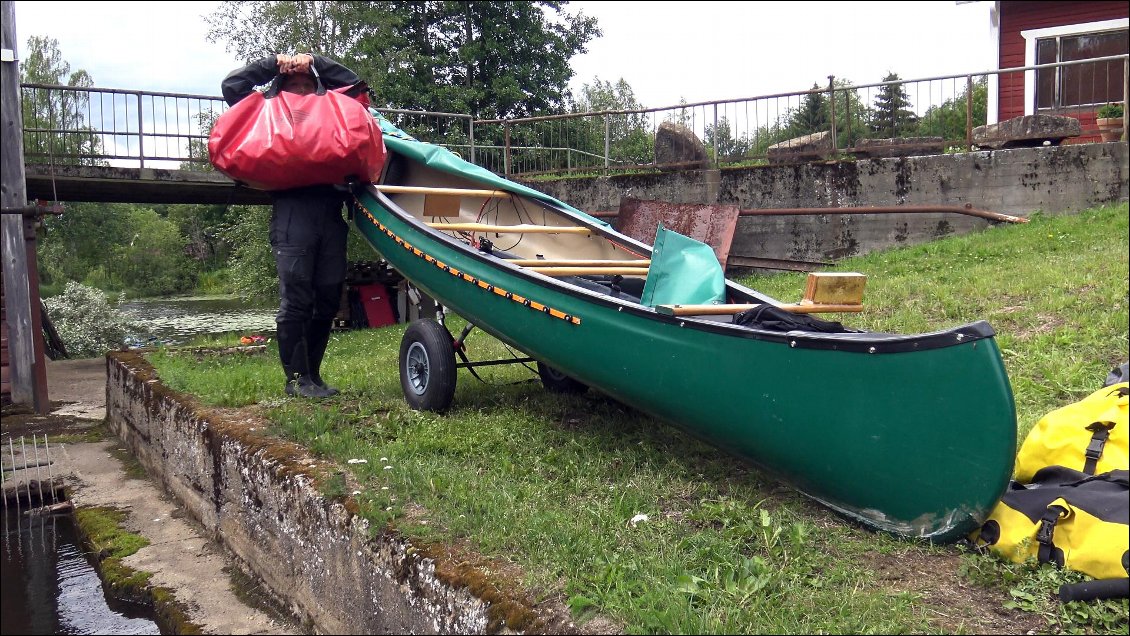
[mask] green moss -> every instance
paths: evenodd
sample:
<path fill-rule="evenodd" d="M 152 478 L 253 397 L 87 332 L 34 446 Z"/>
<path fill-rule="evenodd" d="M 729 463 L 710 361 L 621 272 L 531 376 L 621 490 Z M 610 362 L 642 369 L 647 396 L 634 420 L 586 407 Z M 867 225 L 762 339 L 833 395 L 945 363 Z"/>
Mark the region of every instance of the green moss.
<path fill-rule="evenodd" d="M 150 543 L 146 538 L 126 531 L 121 525 L 127 515 L 122 511 L 107 507 L 93 507 L 78 509 L 75 515 L 80 529 L 96 552 L 104 558 L 111 557 L 120 559 L 133 554 Z"/>
<path fill-rule="evenodd" d="M 202 634 L 202 628 L 190 621 L 183 605 L 177 601 L 173 592 L 167 588 L 151 586 L 152 573 L 134 569 L 124 564 L 121 560 L 150 544 L 146 538 L 126 531 L 122 525 L 126 517 L 126 512 L 108 507 L 79 508 L 75 513 L 76 523 L 79 533 L 90 552 L 96 556 L 96 568 L 105 587 L 114 598 L 148 606 L 153 609 L 156 623 L 162 634 Z"/>
<path fill-rule="evenodd" d="M 60 444 L 95 443 L 105 440 L 109 436 L 109 432 L 103 423 L 80 432 L 56 434 L 48 436 L 48 444 L 52 446 Z"/>

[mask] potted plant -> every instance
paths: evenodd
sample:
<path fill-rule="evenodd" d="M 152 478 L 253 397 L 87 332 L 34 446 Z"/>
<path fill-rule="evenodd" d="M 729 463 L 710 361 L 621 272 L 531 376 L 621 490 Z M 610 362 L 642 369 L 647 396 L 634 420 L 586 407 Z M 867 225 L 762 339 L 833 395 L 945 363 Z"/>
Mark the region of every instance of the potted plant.
<path fill-rule="evenodd" d="M 1104 142 L 1116 141 L 1120 138 L 1123 131 L 1121 129 L 1123 121 L 1123 109 L 1122 104 L 1112 103 L 1103 106 L 1096 112 L 1096 123 L 1100 131 L 1101 137 Z"/>

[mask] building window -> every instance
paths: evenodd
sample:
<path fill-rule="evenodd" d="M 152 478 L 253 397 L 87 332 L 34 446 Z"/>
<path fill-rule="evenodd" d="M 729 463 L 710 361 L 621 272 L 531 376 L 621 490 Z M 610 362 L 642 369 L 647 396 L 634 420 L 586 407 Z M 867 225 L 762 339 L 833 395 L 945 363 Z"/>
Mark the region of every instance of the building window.
<path fill-rule="evenodd" d="M 1116 61 L 1082 64 L 1025 72 L 1025 114 L 1029 115 L 1039 111 L 1076 110 L 1091 109 L 1099 105 L 1123 100 L 1126 79 L 1124 61 Z M 1021 31 L 1025 41 L 1025 66 L 1082 60 L 1130 53 L 1130 18 L 1118 19 Z"/>
<path fill-rule="evenodd" d="M 1037 70 L 1036 101 L 1037 109 L 1061 109 L 1076 106 L 1088 106 L 1122 100 L 1123 95 L 1124 65 L 1121 60 Z M 1129 30 L 1120 30 L 1036 39 L 1036 64 L 1044 64 L 1088 59 L 1128 53 Z"/>

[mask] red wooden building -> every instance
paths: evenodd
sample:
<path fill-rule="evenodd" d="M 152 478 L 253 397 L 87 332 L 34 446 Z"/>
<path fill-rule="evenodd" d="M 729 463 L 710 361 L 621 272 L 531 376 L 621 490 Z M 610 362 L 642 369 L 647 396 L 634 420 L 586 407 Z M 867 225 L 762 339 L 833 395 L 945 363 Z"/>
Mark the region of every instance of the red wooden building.
<path fill-rule="evenodd" d="M 1124 54 L 1130 52 L 1130 3 L 1124 1 L 1077 1 L 995 1 L 991 14 L 991 26 L 997 42 L 998 70 Z M 1123 101 L 1127 79 L 1124 62 L 1116 61 L 1002 74 L 989 84 L 989 123 L 1022 115 L 1042 113 L 1069 115 L 1080 119 L 1085 136 L 1074 141 L 1096 141 L 1095 111 L 1104 104 Z"/>

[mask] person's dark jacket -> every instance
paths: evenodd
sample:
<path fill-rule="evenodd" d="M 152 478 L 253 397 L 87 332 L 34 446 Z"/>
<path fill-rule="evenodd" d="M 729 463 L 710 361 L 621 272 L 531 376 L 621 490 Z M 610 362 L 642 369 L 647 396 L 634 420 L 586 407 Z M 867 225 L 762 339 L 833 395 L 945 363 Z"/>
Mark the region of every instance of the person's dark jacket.
<path fill-rule="evenodd" d="M 272 55 L 231 72 L 223 81 L 221 85 L 222 94 L 227 103 L 232 106 L 251 94 L 256 87 L 271 81 L 271 85 L 266 94 L 269 98 L 277 94 L 281 83 L 281 76 L 278 71 L 276 56 Z M 311 56 L 313 60 L 313 66 L 325 88 L 331 89 L 360 84 L 361 80 L 354 72 L 332 59 L 316 54 Z"/>

